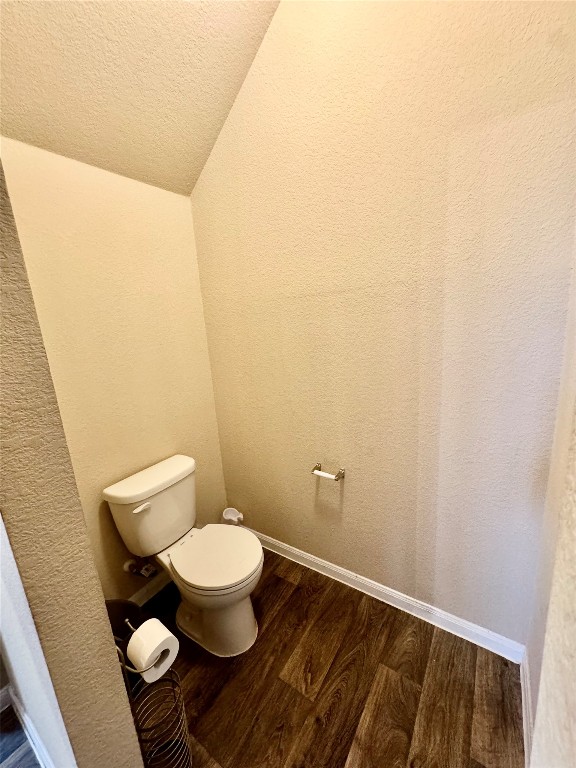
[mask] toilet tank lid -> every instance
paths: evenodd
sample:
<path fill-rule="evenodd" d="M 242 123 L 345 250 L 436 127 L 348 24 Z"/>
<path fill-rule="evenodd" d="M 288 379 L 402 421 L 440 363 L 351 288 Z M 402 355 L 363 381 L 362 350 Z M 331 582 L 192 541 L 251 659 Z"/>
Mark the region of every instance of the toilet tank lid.
<path fill-rule="evenodd" d="M 104 489 L 103 497 L 106 501 L 121 504 L 130 504 L 147 498 L 174 484 L 195 471 L 196 464 L 194 459 L 183 455 L 175 455 L 124 479 Z"/>

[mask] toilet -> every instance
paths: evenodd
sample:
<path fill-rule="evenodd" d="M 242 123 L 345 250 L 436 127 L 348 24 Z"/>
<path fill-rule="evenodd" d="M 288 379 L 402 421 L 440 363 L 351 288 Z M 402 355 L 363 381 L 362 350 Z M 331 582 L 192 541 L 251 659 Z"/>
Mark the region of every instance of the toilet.
<path fill-rule="evenodd" d="M 209 524 L 202 528 L 194 528 L 196 517 L 195 490 L 195 460 L 183 455 L 176 455 L 143 470 L 105 489 L 102 495 L 109 505 L 117 528 L 128 550 L 139 557 L 153 556 L 178 587 L 182 599 L 176 615 L 176 622 L 181 631 L 211 653 L 223 657 L 235 656 L 248 650 L 256 640 L 258 629 L 250 597 L 261 576 L 263 564 L 263 551 L 259 539 L 246 528 L 222 524 Z"/>

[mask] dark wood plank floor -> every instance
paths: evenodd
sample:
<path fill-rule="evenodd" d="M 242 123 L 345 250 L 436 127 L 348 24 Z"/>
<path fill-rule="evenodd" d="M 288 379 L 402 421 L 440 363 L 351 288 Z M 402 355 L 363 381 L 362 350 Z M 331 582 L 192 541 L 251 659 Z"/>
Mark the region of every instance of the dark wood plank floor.
<path fill-rule="evenodd" d="M 181 638 L 181 649 L 175 666 L 182 680 L 196 768 L 520 768 L 524 767 L 519 671 L 516 665 L 346 586 L 266 551 L 263 576 L 252 597 L 259 624 L 258 642 L 246 654 L 230 659 L 215 658 L 177 631 L 173 618 L 179 598 L 175 585 L 170 585 L 145 606 Z"/>

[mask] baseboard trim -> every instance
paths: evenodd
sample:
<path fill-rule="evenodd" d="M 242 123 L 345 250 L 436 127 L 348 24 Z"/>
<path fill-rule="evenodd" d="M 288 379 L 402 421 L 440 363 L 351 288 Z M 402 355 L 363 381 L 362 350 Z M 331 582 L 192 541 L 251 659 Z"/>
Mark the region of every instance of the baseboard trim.
<path fill-rule="evenodd" d="M 144 584 L 142 588 L 132 595 L 129 599 L 139 606 L 142 606 L 164 588 L 171 580 L 168 574 L 163 570 Z"/>
<path fill-rule="evenodd" d="M 42 768 L 57 768 L 53 762 L 44 745 L 34 725 L 25 710 L 23 705 L 11 686 L 8 686 L 10 690 L 10 695 L 11 703 L 24 731 L 38 762 Z"/>
<path fill-rule="evenodd" d="M 10 685 L 6 685 L 0 689 L 0 712 L 4 711 L 8 707 L 11 705 L 12 701 L 10 691 Z"/>
<path fill-rule="evenodd" d="M 425 621 L 497 654 L 519 665 L 525 657 L 525 649 L 523 645 L 477 625 L 362 576 L 253 530 L 263 545 L 267 549 L 352 587 L 381 601 L 398 608 Z"/>
<path fill-rule="evenodd" d="M 523 729 L 524 742 L 525 764 L 526 768 L 529 768 L 532 748 L 532 744 L 534 721 L 534 714 L 531 691 L 531 684 L 528 655 L 526 651 L 520 665 L 520 674 L 522 698 L 522 707 Z"/>

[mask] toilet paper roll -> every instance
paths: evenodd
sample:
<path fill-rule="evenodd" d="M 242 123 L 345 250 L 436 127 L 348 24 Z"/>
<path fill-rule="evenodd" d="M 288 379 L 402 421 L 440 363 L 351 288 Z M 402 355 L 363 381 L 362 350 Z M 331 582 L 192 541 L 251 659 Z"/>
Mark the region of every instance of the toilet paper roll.
<path fill-rule="evenodd" d="M 153 618 L 144 622 L 133 634 L 127 646 L 127 655 L 136 670 L 143 670 L 148 667 L 157 659 L 152 667 L 146 671 L 142 671 L 141 675 L 145 682 L 153 682 L 161 677 L 170 667 L 176 658 L 179 648 L 179 641 L 158 619 Z"/>

